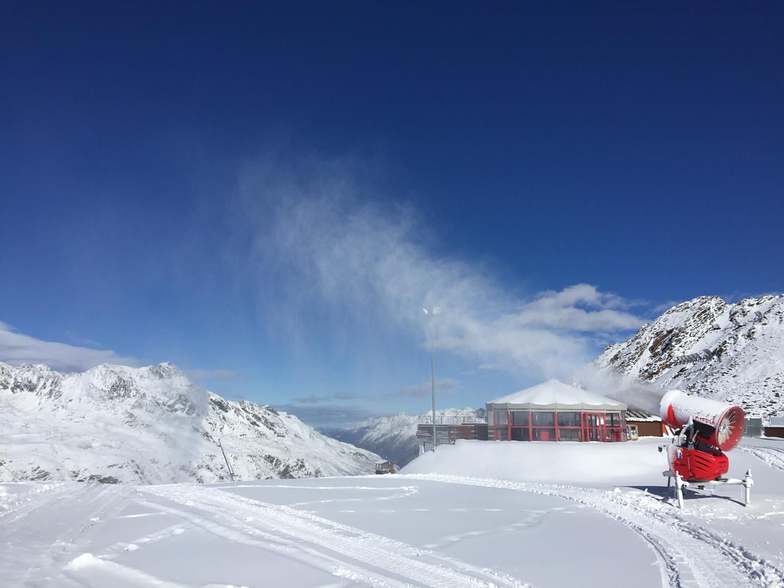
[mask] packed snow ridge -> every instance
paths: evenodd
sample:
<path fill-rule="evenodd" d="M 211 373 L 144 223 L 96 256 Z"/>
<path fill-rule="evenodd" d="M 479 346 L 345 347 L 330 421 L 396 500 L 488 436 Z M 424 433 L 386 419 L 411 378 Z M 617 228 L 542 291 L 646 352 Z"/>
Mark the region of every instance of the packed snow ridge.
<path fill-rule="evenodd" d="M 11 366 L 0 362 L 0 481 L 27 480 L 95 480 L 106 482 L 163 483 L 192 481 L 213 482 L 232 478 L 221 451 L 221 444 L 236 480 L 296 478 L 370 473 L 379 456 L 320 434 L 294 416 L 246 401 L 230 401 L 192 384 L 186 376 L 170 363 L 138 368 L 115 365 L 100 365 L 82 373 L 62 374 L 42 365 Z"/>
<path fill-rule="evenodd" d="M 729 303 L 718 297 L 700 297 L 673 306 L 627 341 L 608 347 L 598 360 L 600 365 L 649 381 L 655 381 L 664 389 L 680 388 L 701 396 L 740 404 L 753 416 L 784 416 L 784 303 L 784 295 L 768 295 Z"/>

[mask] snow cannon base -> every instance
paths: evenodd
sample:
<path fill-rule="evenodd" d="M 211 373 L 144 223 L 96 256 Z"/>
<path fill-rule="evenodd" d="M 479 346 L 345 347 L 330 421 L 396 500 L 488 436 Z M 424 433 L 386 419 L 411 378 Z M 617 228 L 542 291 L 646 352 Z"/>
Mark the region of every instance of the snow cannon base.
<path fill-rule="evenodd" d="M 719 451 L 711 452 L 702 451 L 697 449 L 680 448 L 677 453 L 671 464 L 672 470 L 676 472 L 685 480 L 691 482 L 699 482 L 717 480 L 729 471 L 729 461 L 726 455 Z"/>
<path fill-rule="evenodd" d="M 683 479 L 678 471 L 673 469 L 662 472 L 667 479 L 667 486 L 669 489 L 674 479 L 674 497 L 679 507 L 683 510 L 684 504 L 684 489 L 697 490 L 703 490 L 707 487 L 710 488 L 723 486 L 736 485 L 743 486 L 743 506 L 749 506 L 751 497 L 750 493 L 751 487 L 754 483 L 750 470 L 747 470 L 743 479 L 729 478 L 720 478 L 713 480 L 703 481 L 687 480 Z"/>

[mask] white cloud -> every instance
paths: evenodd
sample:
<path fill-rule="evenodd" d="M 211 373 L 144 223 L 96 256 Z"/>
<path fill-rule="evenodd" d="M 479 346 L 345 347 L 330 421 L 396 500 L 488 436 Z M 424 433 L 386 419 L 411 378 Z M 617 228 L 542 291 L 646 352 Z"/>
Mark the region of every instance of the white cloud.
<path fill-rule="evenodd" d="M 552 328 L 570 331 L 597 332 L 619 331 L 637 328 L 641 325 L 641 319 L 622 309 L 627 305 L 616 295 L 599 292 L 594 286 L 586 284 L 578 284 L 556 292 L 551 291 L 543 293 L 525 305 L 512 319 L 525 326 Z"/>
<path fill-rule="evenodd" d="M 432 232 L 409 208 L 377 202 L 389 202 L 357 186 L 349 169 L 332 166 L 280 171 L 269 161 L 244 175 L 241 184 L 248 218 L 253 221 L 255 258 L 258 263 L 260 285 L 267 294 L 273 285 L 286 293 L 266 310 L 268 322 L 294 317 L 289 324 L 304 324 L 303 318 L 323 308 L 340 318 L 339 324 L 376 324 L 415 333 L 428 348 L 448 351 L 487 366 L 538 376 L 567 377 L 595 356 L 596 341 L 639 326 L 643 321 L 630 312 L 624 299 L 584 283 L 527 297 L 515 296 L 480 265 L 436 255 L 428 237 Z M 421 307 L 439 307 L 440 313 L 428 320 L 422 315 Z"/>
<path fill-rule="evenodd" d="M 137 363 L 132 358 L 122 357 L 109 350 L 84 347 L 55 342 L 41 340 L 31 336 L 20 333 L 4 323 L 0 322 L 0 361 L 12 364 L 37 363 L 45 364 L 55 369 L 67 371 L 77 371 L 84 370 L 102 363 L 109 363 L 132 364 Z"/>

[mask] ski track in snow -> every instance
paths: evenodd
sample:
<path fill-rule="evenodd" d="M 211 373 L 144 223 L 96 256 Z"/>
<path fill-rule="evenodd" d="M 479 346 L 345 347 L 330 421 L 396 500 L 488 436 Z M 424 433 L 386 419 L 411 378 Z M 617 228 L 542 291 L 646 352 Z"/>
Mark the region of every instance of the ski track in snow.
<path fill-rule="evenodd" d="M 0 524 L 3 528 L 11 523 L 24 517 L 30 512 L 40 507 L 50 500 L 58 497 L 59 495 L 68 493 L 68 485 L 62 481 L 57 483 L 45 484 L 31 487 L 28 491 L 19 494 L 10 499 L 2 505 L 3 509 L 0 513 Z"/>
<path fill-rule="evenodd" d="M 318 504 L 349 502 L 360 502 L 369 500 L 376 501 L 386 501 L 404 498 L 414 495 L 419 491 L 416 486 L 382 487 L 352 485 L 348 486 L 306 486 L 291 484 L 265 484 L 264 489 L 291 489 L 300 490 L 305 489 L 309 490 L 330 491 L 339 491 L 349 490 L 371 492 L 382 492 L 382 494 L 373 498 L 337 498 L 303 501 L 289 504 L 288 506 L 294 508 Z M 258 485 L 242 484 L 234 484 L 230 488 L 258 488 Z"/>
<path fill-rule="evenodd" d="M 263 547 L 322 569 L 338 577 L 348 578 L 375 586 L 477 587 L 481 586 L 522 587 L 526 584 L 510 576 L 492 570 L 482 569 L 436 553 L 332 521 L 313 514 L 284 506 L 265 503 L 211 488 L 174 486 L 141 487 L 144 493 L 172 502 L 177 506 L 169 507 L 159 501 L 151 502 L 146 505 L 181 517 L 198 527 L 230 540 Z"/>
<path fill-rule="evenodd" d="M 739 448 L 759 459 L 772 468 L 784 471 L 784 449 L 767 447 L 742 447 Z"/>
<path fill-rule="evenodd" d="M 0 545 L 4 546 L 0 553 L 0 574 L 5 586 L 37 586 L 45 579 L 51 579 L 52 572 L 57 574 L 78 549 L 80 539 L 88 529 L 115 514 L 123 507 L 126 496 L 133 490 L 129 487 L 94 484 L 52 484 L 23 494 L 12 509 L 0 515 Z M 18 562 L 26 562 L 23 567 Z"/>
<path fill-rule="evenodd" d="M 559 497 L 591 507 L 628 526 L 652 546 L 662 566 L 663 584 L 675 587 L 755 586 L 784 587 L 784 572 L 741 546 L 728 541 L 706 528 L 687 521 L 672 505 L 647 493 L 616 490 L 603 490 L 565 485 L 517 482 L 434 474 L 411 474 L 401 476 L 407 478 L 476 486 L 500 488 Z"/>
<path fill-rule="evenodd" d="M 330 520 L 308 511 L 254 500 L 213 487 L 182 485 L 137 487 L 61 484 L 48 484 L 14 496 L 0 513 L 0 577 L 7 586 L 36 585 L 58 577 L 66 585 L 96 586 L 166 584 L 152 576 L 112 561 L 122 550 L 134 550 L 183 532 L 183 525 L 191 525 L 232 542 L 255 546 L 324 571 L 340 579 L 375 586 L 403 587 L 526 586 L 521 581 L 499 571 L 477 567 L 432 551 L 438 544 L 420 548 Z M 340 487 L 371 490 L 372 501 L 411 493 L 417 486 L 405 484 L 405 480 L 420 480 L 512 490 L 561 498 L 592 508 L 624 524 L 646 541 L 657 554 L 664 585 L 675 587 L 753 586 L 784 587 L 784 571 L 747 550 L 687 518 L 667 501 L 642 491 L 602 489 L 532 482 L 518 482 L 433 474 L 399 475 L 401 484 L 381 489 L 359 484 Z M 119 513 L 132 493 L 136 504 L 146 509 L 137 516 L 174 515 L 180 522 L 130 541 L 114 544 L 92 555 L 83 536 L 91 527 Z"/>

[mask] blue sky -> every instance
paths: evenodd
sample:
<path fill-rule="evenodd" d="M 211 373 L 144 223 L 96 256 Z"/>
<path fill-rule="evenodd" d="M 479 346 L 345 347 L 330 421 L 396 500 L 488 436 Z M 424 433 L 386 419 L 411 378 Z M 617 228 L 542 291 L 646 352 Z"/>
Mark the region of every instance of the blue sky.
<path fill-rule="evenodd" d="M 41 360 L 73 370 L 106 360 L 139 363 L 173 361 L 216 392 L 289 407 L 313 421 L 427 407 L 428 350 L 435 351 L 445 405 L 473 405 L 550 375 L 564 377 L 609 342 L 623 338 L 664 304 L 706 294 L 736 297 L 784 289 L 781 270 L 784 167 L 784 42 L 780 36 L 781 5 L 736 6 L 730 3 L 554 4 L 549 12 L 534 4 L 458 5 L 303 4 L 289 9 L 204 3 L 194 6 L 5 3 L 0 10 L 0 277 L 0 361 Z M 423 320 L 423 303 L 442 308 L 431 324 Z"/>

